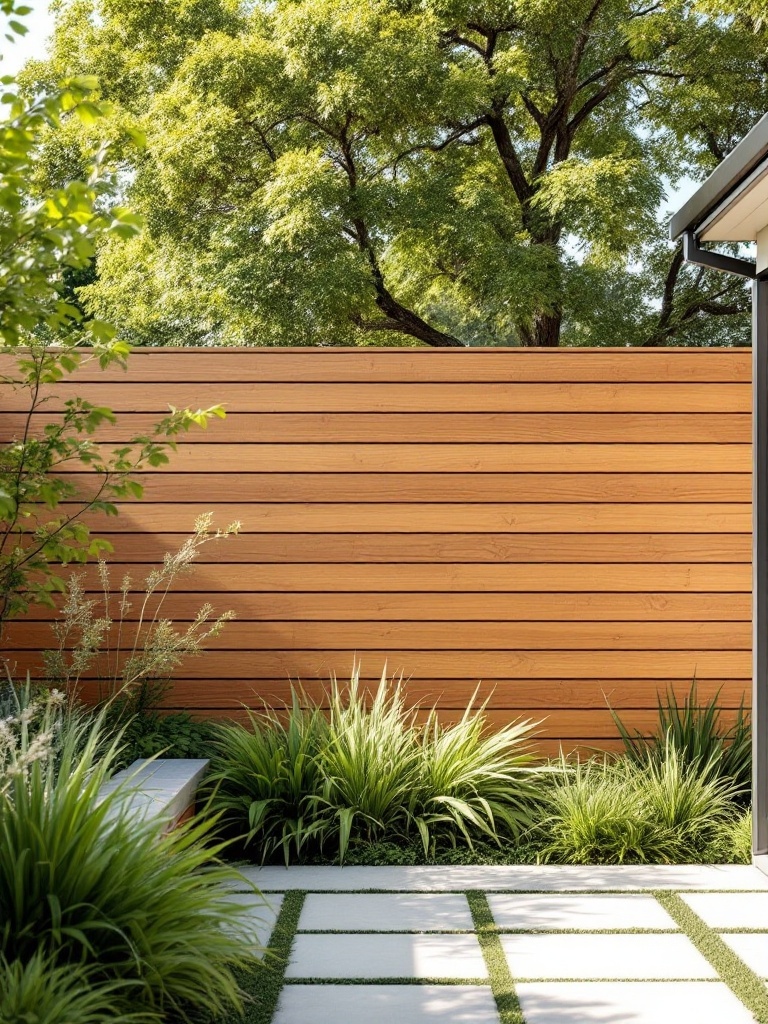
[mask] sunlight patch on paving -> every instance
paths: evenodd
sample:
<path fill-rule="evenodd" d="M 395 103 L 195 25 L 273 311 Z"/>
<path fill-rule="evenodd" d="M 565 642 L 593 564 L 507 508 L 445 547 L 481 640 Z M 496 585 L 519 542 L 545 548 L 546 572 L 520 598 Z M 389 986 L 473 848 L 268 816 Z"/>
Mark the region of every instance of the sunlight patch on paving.
<path fill-rule="evenodd" d="M 719 982 L 601 982 L 533 982 L 516 984 L 516 988 L 527 1024 L 641 1024 L 754 1024 L 754 1018 L 726 986 Z"/>
<path fill-rule="evenodd" d="M 373 935 L 299 934 L 295 937 L 286 978 L 352 979 L 361 978 L 418 978 L 463 979 L 487 977 L 487 970 L 476 935 L 426 935 L 404 934 Z"/>
<path fill-rule="evenodd" d="M 307 896 L 299 923 L 299 931 L 312 930 L 409 932 L 414 931 L 473 931 L 473 921 L 466 898 L 463 894 L 391 894 L 311 894 Z"/>
<path fill-rule="evenodd" d="M 499 928 L 534 931 L 574 929 L 587 930 L 639 929 L 652 930 L 677 928 L 676 923 L 652 895 L 558 895 L 492 894 L 488 898 L 493 917 Z"/>
<path fill-rule="evenodd" d="M 499 1020 L 494 1000 L 489 987 L 454 985 L 450 986 L 428 985 L 325 985 L 319 986 L 287 985 L 282 992 L 273 1024 L 380 1024 L 420 1024 L 434 1021 L 443 1024 L 498 1024 Z"/>
<path fill-rule="evenodd" d="M 656 935 L 650 934 L 614 935 L 575 934 L 571 935 L 543 934 L 501 935 L 501 942 L 513 976 L 518 978 L 539 979 L 705 979 L 718 977 L 713 968 L 684 935 Z"/>

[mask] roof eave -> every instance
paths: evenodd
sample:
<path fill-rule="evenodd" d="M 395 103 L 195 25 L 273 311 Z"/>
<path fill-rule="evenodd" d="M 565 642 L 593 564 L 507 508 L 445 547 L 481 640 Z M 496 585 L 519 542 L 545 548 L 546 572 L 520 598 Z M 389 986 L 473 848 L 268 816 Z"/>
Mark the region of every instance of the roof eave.
<path fill-rule="evenodd" d="M 696 230 L 717 211 L 720 215 L 730 199 L 734 198 L 741 184 L 763 163 L 768 163 L 768 112 L 711 174 L 701 186 L 673 216 L 670 222 L 669 233 L 672 240 L 679 238 L 685 231 Z"/>

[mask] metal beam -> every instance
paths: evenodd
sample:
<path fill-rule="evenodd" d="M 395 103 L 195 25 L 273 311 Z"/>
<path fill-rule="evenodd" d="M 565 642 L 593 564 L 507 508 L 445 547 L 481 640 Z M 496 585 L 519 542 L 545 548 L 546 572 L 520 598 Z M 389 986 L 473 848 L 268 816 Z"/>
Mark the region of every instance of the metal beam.
<path fill-rule="evenodd" d="M 720 271 L 737 275 L 752 279 L 756 278 L 756 264 L 750 261 L 725 255 L 700 248 L 694 231 L 686 231 L 683 235 L 683 253 L 685 261 Z"/>
<path fill-rule="evenodd" d="M 751 717 L 753 761 L 753 857 L 763 857 L 768 854 L 768 274 L 754 280 L 753 296 L 752 360 L 753 364 L 753 558 L 753 684 Z"/>

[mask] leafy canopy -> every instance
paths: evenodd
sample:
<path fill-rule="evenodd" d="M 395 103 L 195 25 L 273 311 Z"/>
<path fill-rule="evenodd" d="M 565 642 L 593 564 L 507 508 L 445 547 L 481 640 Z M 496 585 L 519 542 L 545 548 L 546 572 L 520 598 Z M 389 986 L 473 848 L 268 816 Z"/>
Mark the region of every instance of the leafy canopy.
<path fill-rule="evenodd" d="M 112 104 L 111 124 L 138 126 L 148 141 L 141 157 L 125 150 L 124 190 L 146 219 L 145 231 L 128 239 L 114 233 L 99 246 L 98 278 L 78 292 L 92 314 L 120 321 L 122 334 L 135 343 L 398 344 L 720 344 L 748 340 L 748 296 L 742 283 L 684 265 L 657 213 L 669 184 L 685 174 L 703 177 L 765 109 L 768 95 L 764 61 L 768 29 L 757 13 L 730 12 L 715 0 L 296 0 L 240 3 L 235 0 L 73 0 L 62 2 L 51 57 L 26 70 L 27 87 L 98 67 L 103 98 Z M 68 124 L 54 134 L 44 164 L 51 183 L 78 154 L 87 130 Z"/>

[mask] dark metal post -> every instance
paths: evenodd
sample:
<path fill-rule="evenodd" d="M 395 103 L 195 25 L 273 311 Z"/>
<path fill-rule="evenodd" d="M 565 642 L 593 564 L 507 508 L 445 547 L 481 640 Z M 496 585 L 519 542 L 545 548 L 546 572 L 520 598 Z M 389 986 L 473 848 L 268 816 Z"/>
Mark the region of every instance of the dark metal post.
<path fill-rule="evenodd" d="M 752 706 L 753 791 L 753 857 L 768 855 L 768 275 L 756 278 L 753 285 L 753 328 L 752 332 L 753 398 L 753 681 Z"/>

